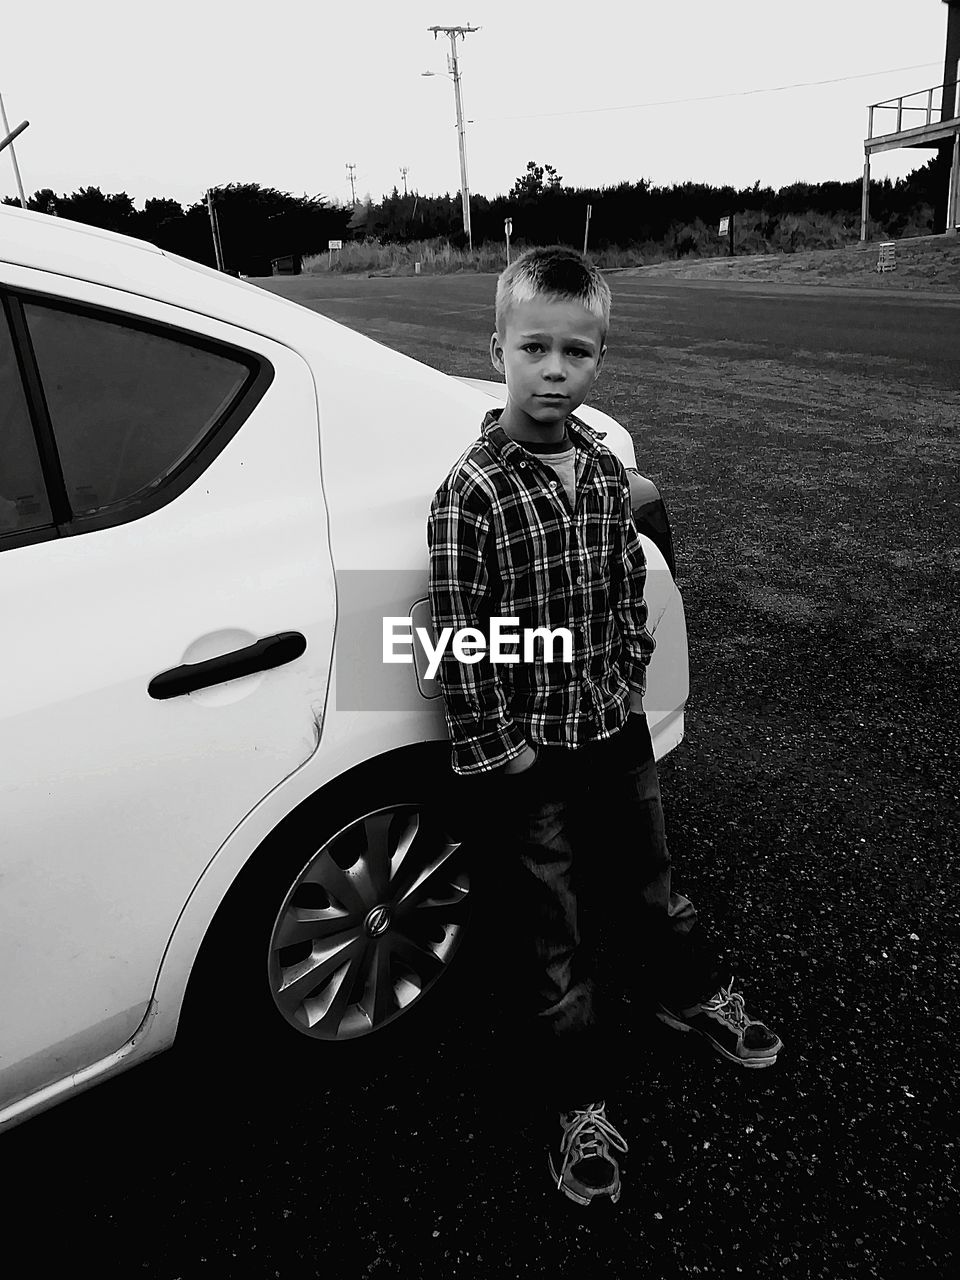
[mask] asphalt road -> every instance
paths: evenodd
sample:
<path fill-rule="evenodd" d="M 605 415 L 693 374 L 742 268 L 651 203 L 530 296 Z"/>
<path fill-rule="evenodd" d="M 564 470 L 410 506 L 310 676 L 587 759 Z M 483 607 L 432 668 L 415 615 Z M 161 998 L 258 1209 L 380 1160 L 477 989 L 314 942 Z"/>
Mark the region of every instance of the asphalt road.
<path fill-rule="evenodd" d="M 945 1277 L 956 1274 L 958 1228 L 956 1011 L 960 994 L 958 661 L 957 423 L 960 419 L 960 301 L 844 289 L 678 282 L 612 276 L 616 338 L 598 401 L 634 431 L 642 466 L 662 484 L 673 516 L 691 641 L 692 690 L 685 741 L 660 769 L 678 878 L 735 952 L 749 1008 L 776 1027 L 787 1046 L 776 1069 L 746 1077 L 649 1020 L 631 987 L 612 987 L 628 1040 L 627 1088 L 614 1113 L 631 1147 L 621 1205 L 579 1210 L 554 1192 L 543 1167 L 535 1088 L 524 1087 L 495 985 L 480 978 L 366 1061 L 250 1073 L 243 1025 L 224 996 L 222 1056 L 193 1062 L 168 1054 L 2 1137 L 6 1247 L 42 1273 L 57 1263 L 100 1276 L 426 1277 L 635 1276 Z M 264 284 L 450 372 L 487 377 L 493 277 L 287 279 Z M 606 940 L 614 974 L 624 960 Z"/>
<path fill-rule="evenodd" d="M 612 272 L 608 277 L 614 297 L 610 358 L 614 360 L 642 347 L 655 352 L 661 346 L 711 352 L 736 360 L 771 359 L 793 362 L 842 361 L 850 370 L 883 368 L 888 378 L 956 390 L 960 387 L 960 298 L 931 292 L 865 289 L 848 286 L 784 285 L 726 281 L 656 279 Z M 464 362 L 480 366 L 477 375 L 495 377 L 485 353 L 492 324 L 493 276 L 466 274 L 415 278 L 308 276 L 262 279 L 256 283 L 400 349 L 407 349 L 448 372 L 465 373 Z M 457 352 L 457 369 L 448 368 L 444 356 L 446 351 Z"/>

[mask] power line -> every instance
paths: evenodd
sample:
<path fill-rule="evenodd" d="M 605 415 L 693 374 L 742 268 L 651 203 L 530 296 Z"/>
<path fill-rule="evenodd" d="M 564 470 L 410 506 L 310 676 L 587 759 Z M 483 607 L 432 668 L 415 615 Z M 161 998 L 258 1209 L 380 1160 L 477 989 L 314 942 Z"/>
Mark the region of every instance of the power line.
<path fill-rule="evenodd" d="M 670 105 L 678 105 L 778 92 L 809 87 L 815 87 L 875 77 L 899 72 L 936 66 L 941 64 L 931 62 L 879 71 L 808 82 L 800 82 L 784 85 L 678 99 L 662 100 L 639 103 L 536 114 L 477 118 L 474 123 L 479 123 L 532 119 L 539 119 L 640 109 Z"/>

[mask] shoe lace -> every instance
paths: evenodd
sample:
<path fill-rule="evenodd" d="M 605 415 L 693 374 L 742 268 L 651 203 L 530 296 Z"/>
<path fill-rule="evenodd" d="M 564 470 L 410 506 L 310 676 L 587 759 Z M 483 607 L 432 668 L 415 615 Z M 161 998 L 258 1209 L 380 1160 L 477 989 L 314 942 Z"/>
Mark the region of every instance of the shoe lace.
<path fill-rule="evenodd" d="M 721 987 L 717 995 L 704 1003 L 702 1007 L 718 1014 L 741 1031 L 745 1030 L 750 1021 L 745 1011 L 745 1000 L 743 995 L 733 990 L 735 980 L 732 976 L 727 988 Z"/>
<path fill-rule="evenodd" d="M 603 1156 L 603 1146 L 605 1141 L 624 1154 L 628 1151 L 628 1144 L 605 1115 L 605 1102 L 591 1103 L 584 1109 L 575 1109 L 571 1114 L 573 1118 L 566 1127 L 563 1143 L 564 1153 L 557 1185 L 559 1190 L 568 1167 L 575 1161 L 592 1156 Z"/>

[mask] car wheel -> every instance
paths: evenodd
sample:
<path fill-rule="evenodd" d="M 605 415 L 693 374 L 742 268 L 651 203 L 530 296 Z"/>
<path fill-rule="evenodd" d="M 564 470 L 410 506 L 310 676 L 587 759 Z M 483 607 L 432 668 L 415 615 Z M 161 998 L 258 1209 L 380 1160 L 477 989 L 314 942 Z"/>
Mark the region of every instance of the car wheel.
<path fill-rule="evenodd" d="M 278 1014 L 295 1030 L 315 1040 L 347 1040 L 375 1032 L 399 1017 L 428 992 L 457 954 L 467 917 L 470 888 L 468 872 L 455 858 L 461 844 L 447 836 L 421 805 L 406 803 L 382 806 L 361 813 L 313 851 L 288 888 L 271 928 L 268 945 L 269 990 Z"/>
<path fill-rule="evenodd" d="M 351 791 L 351 798 L 326 807 L 323 821 L 308 818 L 261 851 L 231 891 L 206 938 L 189 985 L 182 1024 L 187 1035 L 215 1041 L 242 1033 L 245 1046 L 273 1053 L 278 1041 L 295 1053 L 320 1054 L 324 1044 L 360 1041 L 408 1018 L 427 997 L 446 974 L 464 942 L 472 917 L 471 880 L 465 846 L 447 831 L 440 806 L 424 794 L 426 783 L 394 775 Z"/>

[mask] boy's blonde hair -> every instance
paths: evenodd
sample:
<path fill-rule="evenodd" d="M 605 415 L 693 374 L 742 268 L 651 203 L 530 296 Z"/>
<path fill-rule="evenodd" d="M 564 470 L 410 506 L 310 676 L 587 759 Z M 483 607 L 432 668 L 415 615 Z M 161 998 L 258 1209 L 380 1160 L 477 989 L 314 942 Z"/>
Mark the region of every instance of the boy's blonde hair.
<path fill-rule="evenodd" d="M 530 249 L 504 269 L 498 278 L 495 307 L 497 332 L 503 337 L 510 306 L 540 296 L 550 296 L 579 303 L 601 322 L 601 340 L 605 339 L 610 320 L 611 294 L 608 284 L 595 266 L 576 250 L 562 246 Z"/>

